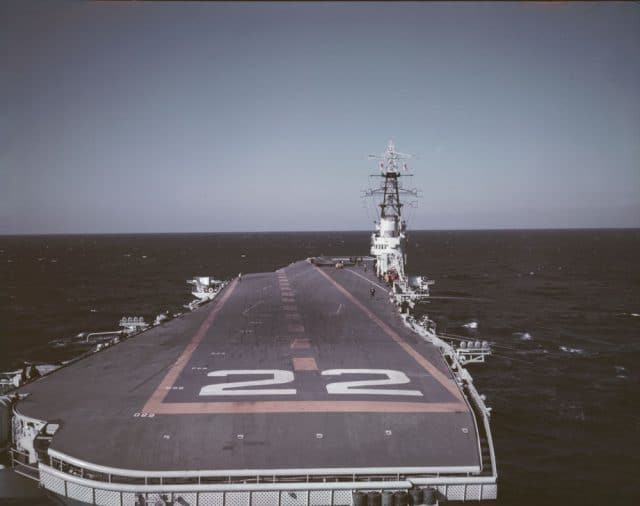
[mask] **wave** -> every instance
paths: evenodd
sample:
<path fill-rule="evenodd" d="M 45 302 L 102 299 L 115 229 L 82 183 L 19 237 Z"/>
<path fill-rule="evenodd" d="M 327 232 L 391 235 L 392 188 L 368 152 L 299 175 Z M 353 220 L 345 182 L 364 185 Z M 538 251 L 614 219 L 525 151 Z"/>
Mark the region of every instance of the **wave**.
<path fill-rule="evenodd" d="M 585 353 L 583 349 L 577 348 L 573 348 L 564 346 L 560 346 L 559 349 L 564 352 L 571 354 L 583 355 Z"/>

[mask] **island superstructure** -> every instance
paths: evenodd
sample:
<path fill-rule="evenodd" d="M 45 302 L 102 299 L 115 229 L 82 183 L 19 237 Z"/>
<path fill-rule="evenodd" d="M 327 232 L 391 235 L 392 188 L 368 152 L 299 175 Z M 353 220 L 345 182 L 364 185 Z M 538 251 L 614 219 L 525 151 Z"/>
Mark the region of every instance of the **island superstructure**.
<path fill-rule="evenodd" d="M 377 277 L 383 279 L 393 287 L 395 294 L 401 294 L 406 295 L 400 300 L 407 300 L 413 308 L 415 301 L 429 295 L 429 286 L 434 283 L 423 276 L 416 276 L 408 277 L 405 271 L 407 260 L 407 240 L 406 233 L 407 225 L 402 216 L 403 205 L 400 195 L 417 196 L 417 190 L 404 188 L 400 182 L 400 178 L 412 175 L 407 173 L 408 169 L 407 163 L 402 161 L 413 157 L 396 151 L 393 141 L 389 141 L 387 148 L 381 156 L 369 155 L 370 158 L 379 159 L 380 174 L 371 175 L 382 179 L 380 185 L 367 191 L 364 195 L 371 197 L 381 195 L 382 199 L 379 205 L 379 219 L 375 224 L 375 230 L 371 238 L 371 254 L 375 259 L 376 273 Z"/>
<path fill-rule="evenodd" d="M 443 500 L 481 500 L 497 498 L 497 474 L 487 407 L 463 364 L 483 360 L 489 352 L 486 342 L 466 342 L 456 347 L 437 335 L 434 321 L 414 318 L 410 309 L 429 296 L 429 279 L 406 274 L 406 225 L 402 216 L 402 156 L 390 142 L 382 158 L 379 187 L 369 191 L 372 196 L 381 194 L 380 217 L 372 236 L 370 256 L 311 257 L 267 273 L 246 273 L 226 283 L 199 277 L 193 281 L 195 302 L 187 306 L 190 311 L 145 327 L 141 332 L 24 385 L 10 395 L 13 469 L 38 481 L 43 488 L 70 504 L 131 505 L 138 504 L 239 505 L 323 505 L 434 504 Z"/>

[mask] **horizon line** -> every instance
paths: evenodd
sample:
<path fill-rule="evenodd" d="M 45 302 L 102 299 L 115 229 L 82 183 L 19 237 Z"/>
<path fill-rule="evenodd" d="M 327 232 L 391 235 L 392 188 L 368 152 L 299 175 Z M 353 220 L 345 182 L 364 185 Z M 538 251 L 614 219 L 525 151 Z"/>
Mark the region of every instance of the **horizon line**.
<path fill-rule="evenodd" d="M 33 236 L 69 236 L 92 235 L 194 235 L 217 234 L 243 234 L 252 233 L 256 234 L 301 233 L 372 233 L 373 231 L 369 229 L 318 229 L 316 230 L 248 230 L 226 231 L 190 231 L 186 232 L 168 231 L 122 232 L 43 232 L 5 233 L 0 233 L 0 237 Z M 409 235 L 413 232 L 479 232 L 502 231 L 563 231 L 586 230 L 640 230 L 640 226 L 633 227 L 623 226 L 612 226 L 608 227 L 503 227 L 481 228 L 449 228 L 413 229 L 409 231 Z"/>

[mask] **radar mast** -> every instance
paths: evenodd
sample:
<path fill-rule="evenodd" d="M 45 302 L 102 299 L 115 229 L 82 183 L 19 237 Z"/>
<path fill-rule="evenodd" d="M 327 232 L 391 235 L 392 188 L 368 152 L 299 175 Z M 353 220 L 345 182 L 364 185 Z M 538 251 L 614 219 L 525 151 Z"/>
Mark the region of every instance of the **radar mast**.
<path fill-rule="evenodd" d="M 382 196 L 382 200 L 378 205 L 380 209 L 378 219 L 375 223 L 375 231 L 372 235 L 371 242 L 371 254 L 376 257 L 376 274 L 387 282 L 396 283 L 405 289 L 407 282 L 407 276 L 405 272 L 406 260 L 406 223 L 402 217 L 402 209 L 404 205 L 401 200 L 401 195 L 408 195 L 417 197 L 417 190 L 403 188 L 401 181 L 401 177 L 412 176 L 408 172 L 407 163 L 403 161 L 414 157 L 413 155 L 405 154 L 396 151 L 394 143 L 390 140 L 384 153 L 380 155 L 369 155 L 369 158 L 380 160 L 379 165 L 380 173 L 371 176 L 381 178 L 379 185 L 365 192 L 366 197 Z"/>

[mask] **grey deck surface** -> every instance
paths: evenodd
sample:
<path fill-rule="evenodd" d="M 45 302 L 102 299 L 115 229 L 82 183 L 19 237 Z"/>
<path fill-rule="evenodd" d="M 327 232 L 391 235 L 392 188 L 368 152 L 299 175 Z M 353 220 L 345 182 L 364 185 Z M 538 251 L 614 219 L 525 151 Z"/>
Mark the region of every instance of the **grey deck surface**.
<path fill-rule="evenodd" d="M 56 372 L 20 389 L 31 395 L 18 403 L 17 410 L 26 416 L 62 423 L 50 448 L 91 463 L 124 469 L 149 470 L 221 470 L 396 467 L 480 466 L 473 418 L 437 349 L 406 329 L 380 285 L 372 299 L 368 290 L 376 280 L 360 266 L 344 268 L 316 267 L 303 260 L 274 273 L 244 275 L 241 281 L 230 284 L 215 301 L 181 317 Z M 403 372 L 411 382 L 392 386 L 370 385 L 375 393 L 328 393 L 328 383 L 386 379 L 377 369 Z M 285 384 L 243 387 L 257 392 L 238 396 L 237 387 L 212 395 L 202 395 L 205 385 L 270 379 L 273 373 L 256 371 L 286 371 L 294 378 Z M 349 372 L 328 376 L 321 371 L 364 369 L 374 372 Z M 386 394 L 387 389 L 417 391 L 419 395 Z M 296 390 L 292 393 L 262 394 L 258 390 Z M 142 412 L 154 413 L 152 417 L 138 415 Z"/>

